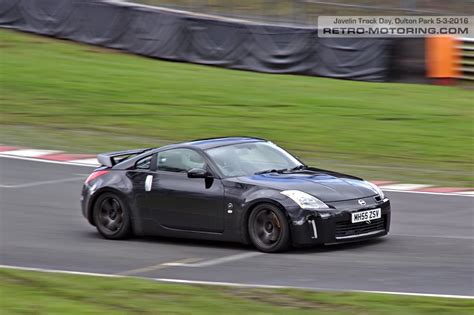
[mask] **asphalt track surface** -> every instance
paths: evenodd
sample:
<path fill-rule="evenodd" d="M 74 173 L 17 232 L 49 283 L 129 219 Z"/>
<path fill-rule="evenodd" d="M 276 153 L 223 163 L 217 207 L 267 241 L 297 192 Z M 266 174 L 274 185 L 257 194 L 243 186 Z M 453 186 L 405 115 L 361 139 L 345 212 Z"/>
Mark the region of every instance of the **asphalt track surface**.
<path fill-rule="evenodd" d="M 93 227 L 89 225 L 80 213 L 79 200 L 82 183 L 92 168 L 86 167 L 46 163 L 0 157 L 0 251 L 1 255 L 0 264 L 6 265 L 97 273 L 131 275 L 143 277 L 285 286 L 335 290 L 359 290 L 405 292 L 470 296 L 474 295 L 474 197 L 396 192 L 387 192 L 392 201 L 392 228 L 388 237 L 368 242 L 300 249 L 280 254 L 265 254 L 257 252 L 251 247 L 238 244 L 161 238 L 139 238 L 123 241 L 111 241 L 101 238 Z"/>

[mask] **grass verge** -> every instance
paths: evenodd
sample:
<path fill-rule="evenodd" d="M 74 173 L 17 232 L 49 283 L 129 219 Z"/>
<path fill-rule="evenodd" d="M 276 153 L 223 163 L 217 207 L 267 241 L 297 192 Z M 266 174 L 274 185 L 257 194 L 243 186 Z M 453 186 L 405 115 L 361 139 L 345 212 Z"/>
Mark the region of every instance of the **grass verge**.
<path fill-rule="evenodd" d="M 407 84 L 358 82 L 289 75 L 274 75 L 231 70 L 181 63 L 159 61 L 105 49 L 6 30 L 0 30 L 1 56 L 0 130 L 2 143 L 60 149 L 76 152 L 95 152 L 147 146 L 157 146 L 175 141 L 206 137 L 233 135 L 248 135 L 265 137 L 287 148 L 315 166 L 334 169 L 373 179 L 384 179 L 471 186 L 473 170 L 473 92 L 462 88 Z"/>
<path fill-rule="evenodd" d="M 291 289 L 260 289 L 196 285 L 167 284 L 146 280 L 130 278 L 105 278 L 90 276 L 83 276 L 0 269 L 0 285 L 1 291 L 0 308 L 3 314 L 175 314 L 347 314 L 351 315 L 360 314 L 368 315 L 375 314 L 471 314 L 474 307 L 474 300 L 386 295 L 382 294 L 331 292 L 319 292 Z"/>

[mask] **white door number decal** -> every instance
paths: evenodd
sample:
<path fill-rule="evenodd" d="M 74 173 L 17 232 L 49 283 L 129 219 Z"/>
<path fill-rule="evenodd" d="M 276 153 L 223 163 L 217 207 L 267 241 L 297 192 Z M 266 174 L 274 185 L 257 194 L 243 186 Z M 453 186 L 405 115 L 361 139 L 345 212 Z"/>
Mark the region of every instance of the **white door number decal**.
<path fill-rule="evenodd" d="M 146 177 L 145 184 L 145 191 L 147 191 L 147 192 L 151 191 L 153 179 L 153 175 L 149 175 Z"/>

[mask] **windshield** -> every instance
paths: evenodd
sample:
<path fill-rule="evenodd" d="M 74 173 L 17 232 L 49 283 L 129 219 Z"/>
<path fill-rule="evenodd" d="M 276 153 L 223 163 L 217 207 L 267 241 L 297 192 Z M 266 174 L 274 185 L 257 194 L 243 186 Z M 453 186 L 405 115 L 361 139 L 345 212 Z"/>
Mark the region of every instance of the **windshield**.
<path fill-rule="evenodd" d="M 221 172 L 227 177 L 248 176 L 260 172 L 275 170 L 292 169 L 304 165 L 287 152 L 270 142 L 254 142 L 252 143 L 245 143 L 225 146 L 209 149 L 206 151 L 211 158 L 217 165 Z"/>

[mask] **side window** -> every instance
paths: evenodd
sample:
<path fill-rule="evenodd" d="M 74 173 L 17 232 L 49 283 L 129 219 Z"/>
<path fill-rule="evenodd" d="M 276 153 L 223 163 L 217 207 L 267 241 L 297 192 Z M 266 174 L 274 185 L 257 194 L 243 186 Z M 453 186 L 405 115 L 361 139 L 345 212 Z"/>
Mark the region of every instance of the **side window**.
<path fill-rule="evenodd" d="M 189 149 L 172 149 L 162 152 L 158 153 L 157 164 L 157 170 L 163 171 L 176 172 L 186 172 L 193 168 L 198 168 L 203 169 L 206 167 L 204 159 L 200 154 L 193 150 Z"/>
<path fill-rule="evenodd" d="M 150 169 L 151 162 L 152 156 L 148 156 L 141 159 L 136 162 L 135 167 L 137 169 Z"/>

